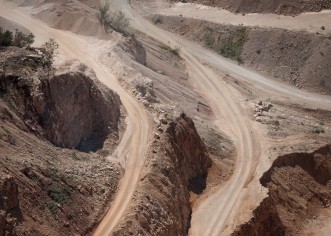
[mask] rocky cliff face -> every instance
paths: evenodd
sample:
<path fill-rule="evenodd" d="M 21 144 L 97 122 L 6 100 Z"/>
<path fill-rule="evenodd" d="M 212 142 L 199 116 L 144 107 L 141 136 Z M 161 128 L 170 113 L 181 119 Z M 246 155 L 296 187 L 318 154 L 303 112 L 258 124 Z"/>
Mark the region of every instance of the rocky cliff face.
<path fill-rule="evenodd" d="M 27 53 L 26 51 L 12 48 L 10 52 L 8 51 L 1 53 L 0 63 L 2 66 L 0 73 L 1 78 L 0 85 L 4 100 L 10 104 L 17 115 L 23 118 L 26 125 L 29 129 L 39 135 L 44 137 L 57 146 L 61 147 L 77 149 L 83 151 L 95 151 L 103 146 L 103 143 L 109 134 L 117 138 L 118 134 L 118 125 L 120 117 L 120 101 L 119 96 L 110 90 L 106 91 L 101 85 L 87 77 L 82 71 L 67 73 L 59 73 L 55 74 L 51 71 L 45 72 L 41 66 L 41 58 L 36 55 Z"/>
<path fill-rule="evenodd" d="M 165 130 L 157 135 L 150 149 L 149 160 L 135 194 L 133 203 L 129 210 L 115 231 L 114 235 L 162 235 L 166 236 L 177 235 L 186 235 L 190 225 L 191 209 L 189 191 L 198 191 L 204 188 L 207 171 L 211 164 L 206 149 L 197 133 L 192 120 L 183 114 L 171 121 L 163 120 L 163 124 L 158 130 Z"/>
<path fill-rule="evenodd" d="M 0 235 L 86 235 L 92 231 L 109 205 L 117 189 L 117 185 L 120 178 L 120 169 L 118 165 L 111 162 L 104 157 L 115 147 L 118 140 L 118 130 L 120 111 L 120 102 L 118 96 L 113 92 L 97 83 L 93 78 L 93 72 L 82 65 L 78 64 L 76 69 L 72 70 L 72 63 L 60 73 L 55 73 L 52 68 L 42 65 L 41 56 L 34 51 L 15 48 L 0 48 Z M 81 152 L 74 149 L 60 148 L 67 147 L 87 151 L 94 150 L 103 146 L 105 140 L 107 148 L 95 152 Z"/>
<path fill-rule="evenodd" d="M 295 153 L 282 156 L 275 160 L 271 168 L 261 177 L 261 184 L 269 189 L 269 197 L 264 200 L 254 212 L 254 217 L 247 223 L 239 227 L 233 235 L 304 235 L 307 229 L 305 226 L 311 223 L 315 228 L 318 215 L 322 215 L 329 208 L 331 200 L 331 146 L 327 145 L 312 153 Z M 319 229 L 315 229 L 316 234 Z"/>

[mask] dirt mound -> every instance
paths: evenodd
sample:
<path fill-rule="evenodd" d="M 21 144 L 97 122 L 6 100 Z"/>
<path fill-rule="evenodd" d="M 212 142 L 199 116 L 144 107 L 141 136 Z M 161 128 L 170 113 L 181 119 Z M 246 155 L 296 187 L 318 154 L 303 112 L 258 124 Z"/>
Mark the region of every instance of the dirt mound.
<path fill-rule="evenodd" d="M 311 224 L 317 234 L 324 227 L 316 223 L 319 217 L 327 212 L 331 201 L 331 146 L 328 145 L 312 153 L 295 153 L 282 156 L 276 159 L 270 169 L 261 177 L 261 184 L 269 189 L 269 197 L 264 200 L 254 212 L 254 217 L 247 223 L 239 227 L 233 235 L 305 235 L 306 230 L 309 230 L 304 226 Z M 329 222 L 328 220 L 323 222 Z"/>
<path fill-rule="evenodd" d="M 286 0 L 266 0 L 262 1 L 254 0 L 181 0 L 180 2 L 185 2 L 197 3 L 210 6 L 223 8 L 230 11 L 238 13 L 274 13 L 286 15 L 295 15 L 299 14 L 303 12 L 316 12 L 321 11 L 325 9 L 331 9 L 331 2 L 328 0 L 294 0 L 290 1 Z M 178 0 L 170 0 L 172 1 L 179 2 Z"/>
<path fill-rule="evenodd" d="M 84 0 L 80 1 L 76 0 L 71 1 L 59 0 L 61 1 L 53 0 L 49 1 L 41 0 L 16 0 L 15 2 L 18 6 L 27 7 L 33 7 L 32 11 L 33 15 L 55 28 L 71 31 L 78 34 L 92 36 L 107 37 L 104 31 L 101 27 L 96 16 L 97 12 L 98 1 L 90 0 Z"/>
<path fill-rule="evenodd" d="M 131 234 L 136 235 L 140 234 L 145 235 L 186 235 L 190 224 L 191 209 L 189 191 L 199 192 L 204 188 L 207 171 L 211 163 L 203 143 L 196 131 L 192 120 L 183 114 L 173 120 L 163 120 L 169 124 L 160 126 L 165 131 L 156 135 L 156 138 L 152 144 L 149 156 L 149 161 L 146 167 L 133 199 L 133 203 L 125 217 L 114 232 L 114 235 L 127 235 Z"/>
<path fill-rule="evenodd" d="M 331 95 L 331 80 L 329 75 L 331 74 L 331 42 L 330 37 L 304 32 L 296 32 L 280 29 L 269 29 L 254 27 L 248 27 L 225 25 L 219 25 L 214 23 L 180 17 L 170 17 L 161 16 L 162 22 L 159 26 L 176 33 L 183 35 L 191 40 L 202 43 L 207 47 L 212 49 L 223 56 L 235 60 L 263 73 L 276 79 L 281 80 L 300 88 L 303 88 L 309 91 Z"/>
<path fill-rule="evenodd" d="M 95 153 L 84 153 L 72 150 L 56 147 L 46 140 L 45 137 L 58 145 L 91 150 L 102 144 L 99 135 L 111 132 L 117 133 L 117 129 L 120 103 L 117 95 L 97 85 L 84 72 L 85 68 L 79 72 L 65 73 L 54 75 L 54 70 L 42 64 L 41 55 L 32 50 L 26 50 L 11 47 L 0 51 L 0 171 L 0 235 L 57 235 L 70 235 L 77 234 L 84 235 L 93 230 L 115 193 L 120 176 L 119 166 L 111 163 L 104 158 L 113 147 L 100 151 L 100 155 Z M 117 134 L 112 138 L 106 140 L 115 145 L 118 139 Z"/>

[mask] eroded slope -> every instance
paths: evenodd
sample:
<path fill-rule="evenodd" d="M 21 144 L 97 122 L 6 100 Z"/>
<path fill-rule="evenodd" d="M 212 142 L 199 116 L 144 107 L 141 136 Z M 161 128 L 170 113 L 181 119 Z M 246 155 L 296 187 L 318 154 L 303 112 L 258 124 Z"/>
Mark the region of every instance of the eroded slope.
<path fill-rule="evenodd" d="M 0 234 L 15 235 L 69 235 L 77 233 L 85 235 L 92 230 L 100 219 L 116 191 L 120 175 L 120 170 L 119 166 L 109 162 L 102 156 L 112 151 L 119 137 L 120 103 L 118 95 L 98 84 L 88 77 L 87 68 L 81 65 L 79 70 L 54 75 L 54 70 L 43 64 L 43 56 L 32 50 L 13 48 L 0 49 L 0 168 L 1 172 L 0 191 L 1 195 L 0 206 Z M 58 147 L 53 145 L 90 151 L 105 147 L 97 153 L 85 153 Z"/>
<path fill-rule="evenodd" d="M 319 149 L 312 153 L 294 153 L 278 157 L 274 162 L 272 166 L 262 177 L 260 181 L 263 185 L 269 189 L 269 197 L 264 200 L 254 212 L 254 217 L 247 223 L 239 227 L 233 235 L 304 235 L 308 229 L 305 226 L 310 223 L 317 234 L 320 230 L 317 225 L 318 218 L 327 212 L 331 201 L 331 146 L 328 145 Z M 329 220 L 325 220 L 323 224 L 328 224 Z"/>

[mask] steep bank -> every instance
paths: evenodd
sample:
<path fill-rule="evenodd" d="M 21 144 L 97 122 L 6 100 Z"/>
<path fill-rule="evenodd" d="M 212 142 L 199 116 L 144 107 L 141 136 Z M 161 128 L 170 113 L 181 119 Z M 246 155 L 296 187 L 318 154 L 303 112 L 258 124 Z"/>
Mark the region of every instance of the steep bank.
<path fill-rule="evenodd" d="M 225 25 L 220 25 L 210 22 L 179 17 L 154 16 L 151 20 L 161 19 L 158 25 L 166 29 L 184 36 L 194 41 L 201 43 L 205 46 L 214 50 L 223 56 L 235 60 L 264 74 L 306 90 L 331 95 L 331 80 L 329 76 L 331 73 L 331 42 L 330 37 L 304 32 L 296 32 L 280 29 L 235 26 Z"/>
<path fill-rule="evenodd" d="M 190 223 L 191 211 L 189 191 L 199 192 L 204 188 L 207 171 L 211 164 L 205 147 L 195 129 L 193 122 L 185 114 L 181 114 L 180 116 L 172 120 L 164 119 L 160 130 L 165 130 L 157 134 L 150 151 L 148 161 L 145 167 L 131 206 L 127 214 L 116 229 L 114 235 L 142 234 L 143 235 L 183 235 L 187 234 Z"/>
<path fill-rule="evenodd" d="M 170 0 L 173 2 L 182 2 L 186 3 L 189 2 L 193 3 L 197 3 L 209 6 L 218 7 L 237 13 L 273 13 L 287 15 L 296 15 L 305 12 L 316 12 L 321 11 L 327 9 L 331 9 L 331 2 L 327 0 L 290 0 L 292 1 L 284 0 L 266 0 L 262 1 L 254 0 Z"/>
<path fill-rule="evenodd" d="M 113 150 L 119 138 L 119 128 L 121 103 L 118 96 L 113 92 L 103 87 L 93 80 L 93 72 L 89 70 L 83 65 L 79 65 L 79 69 L 58 73 L 43 64 L 43 55 L 33 50 L 26 50 L 12 47 L 0 49 L 0 173 L 0 191 L 1 195 L 0 204 L 0 235 L 71 235 L 76 234 L 85 235 L 94 229 L 115 194 L 120 177 L 120 167 L 106 160 L 105 155 Z M 103 148 L 96 153 L 86 153 L 68 149 L 62 147 L 74 148 L 87 151 Z"/>
<path fill-rule="evenodd" d="M 101 148 L 108 135 L 118 138 L 118 128 L 120 117 L 120 100 L 118 95 L 113 92 L 106 89 L 102 86 L 96 80 L 92 80 L 85 75 L 87 68 L 82 65 L 79 66 L 81 71 L 67 73 L 57 72 L 47 69 L 43 63 L 43 57 L 33 52 L 15 48 L 9 48 L 8 50 L 0 51 L 1 55 L 0 63 L 1 67 L 1 81 L 0 86 L 2 93 L 2 99 L 7 102 L 12 109 L 18 116 L 23 118 L 25 123 L 29 130 L 37 135 L 45 138 L 57 146 L 67 148 L 72 148 L 84 151 L 95 151 Z"/>
<path fill-rule="evenodd" d="M 312 225 L 313 231 L 318 233 L 323 226 L 316 223 L 323 214 L 327 211 L 330 206 L 331 198 L 331 146 L 328 145 L 319 149 L 312 153 L 294 153 L 282 156 L 276 159 L 270 169 L 261 177 L 261 184 L 269 189 L 269 197 L 264 200 L 254 212 L 254 217 L 247 223 L 238 227 L 234 235 L 304 235 L 307 229 L 306 225 Z M 327 219 L 324 224 L 329 222 Z"/>

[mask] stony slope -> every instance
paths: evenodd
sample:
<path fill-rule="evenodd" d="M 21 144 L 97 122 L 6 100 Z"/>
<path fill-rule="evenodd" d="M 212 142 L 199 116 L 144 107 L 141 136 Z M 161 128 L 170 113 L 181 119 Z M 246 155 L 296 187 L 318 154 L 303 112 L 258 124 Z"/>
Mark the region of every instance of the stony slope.
<path fill-rule="evenodd" d="M 331 9 L 331 2 L 328 0 L 290 0 L 292 1 L 284 0 L 266 0 L 262 1 L 254 0 L 181 0 L 180 2 L 188 2 L 197 3 L 210 6 L 223 8 L 230 11 L 238 13 L 274 13 L 288 15 L 295 15 L 299 14 L 303 12 L 315 12 L 320 11 L 326 9 Z M 173 1 L 179 2 L 178 0 L 170 0 Z"/>
<path fill-rule="evenodd" d="M 42 56 L 33 50 L 13 48 L 0 48 L 0 170 L 1 174 L 0 179 L 0 235 L 65 235 L 80 234 L 85 235 L 92 230 L 100 219 L 116 191 L 120 175 L 119 166 L 111 163 L 105 159 L 105 155 L 113 150 L 119 138 L 120 104 L 119 97 L 114 93 L 106 89 L 88 77 L 87 68 L 81 65 L 80 69 L 66 73 L 54 74 L 54 70 L 43 64 Z M 85 153 L 60 147 L 74 148 L 89 151 L 104 147 L 96 153 Z"/>

